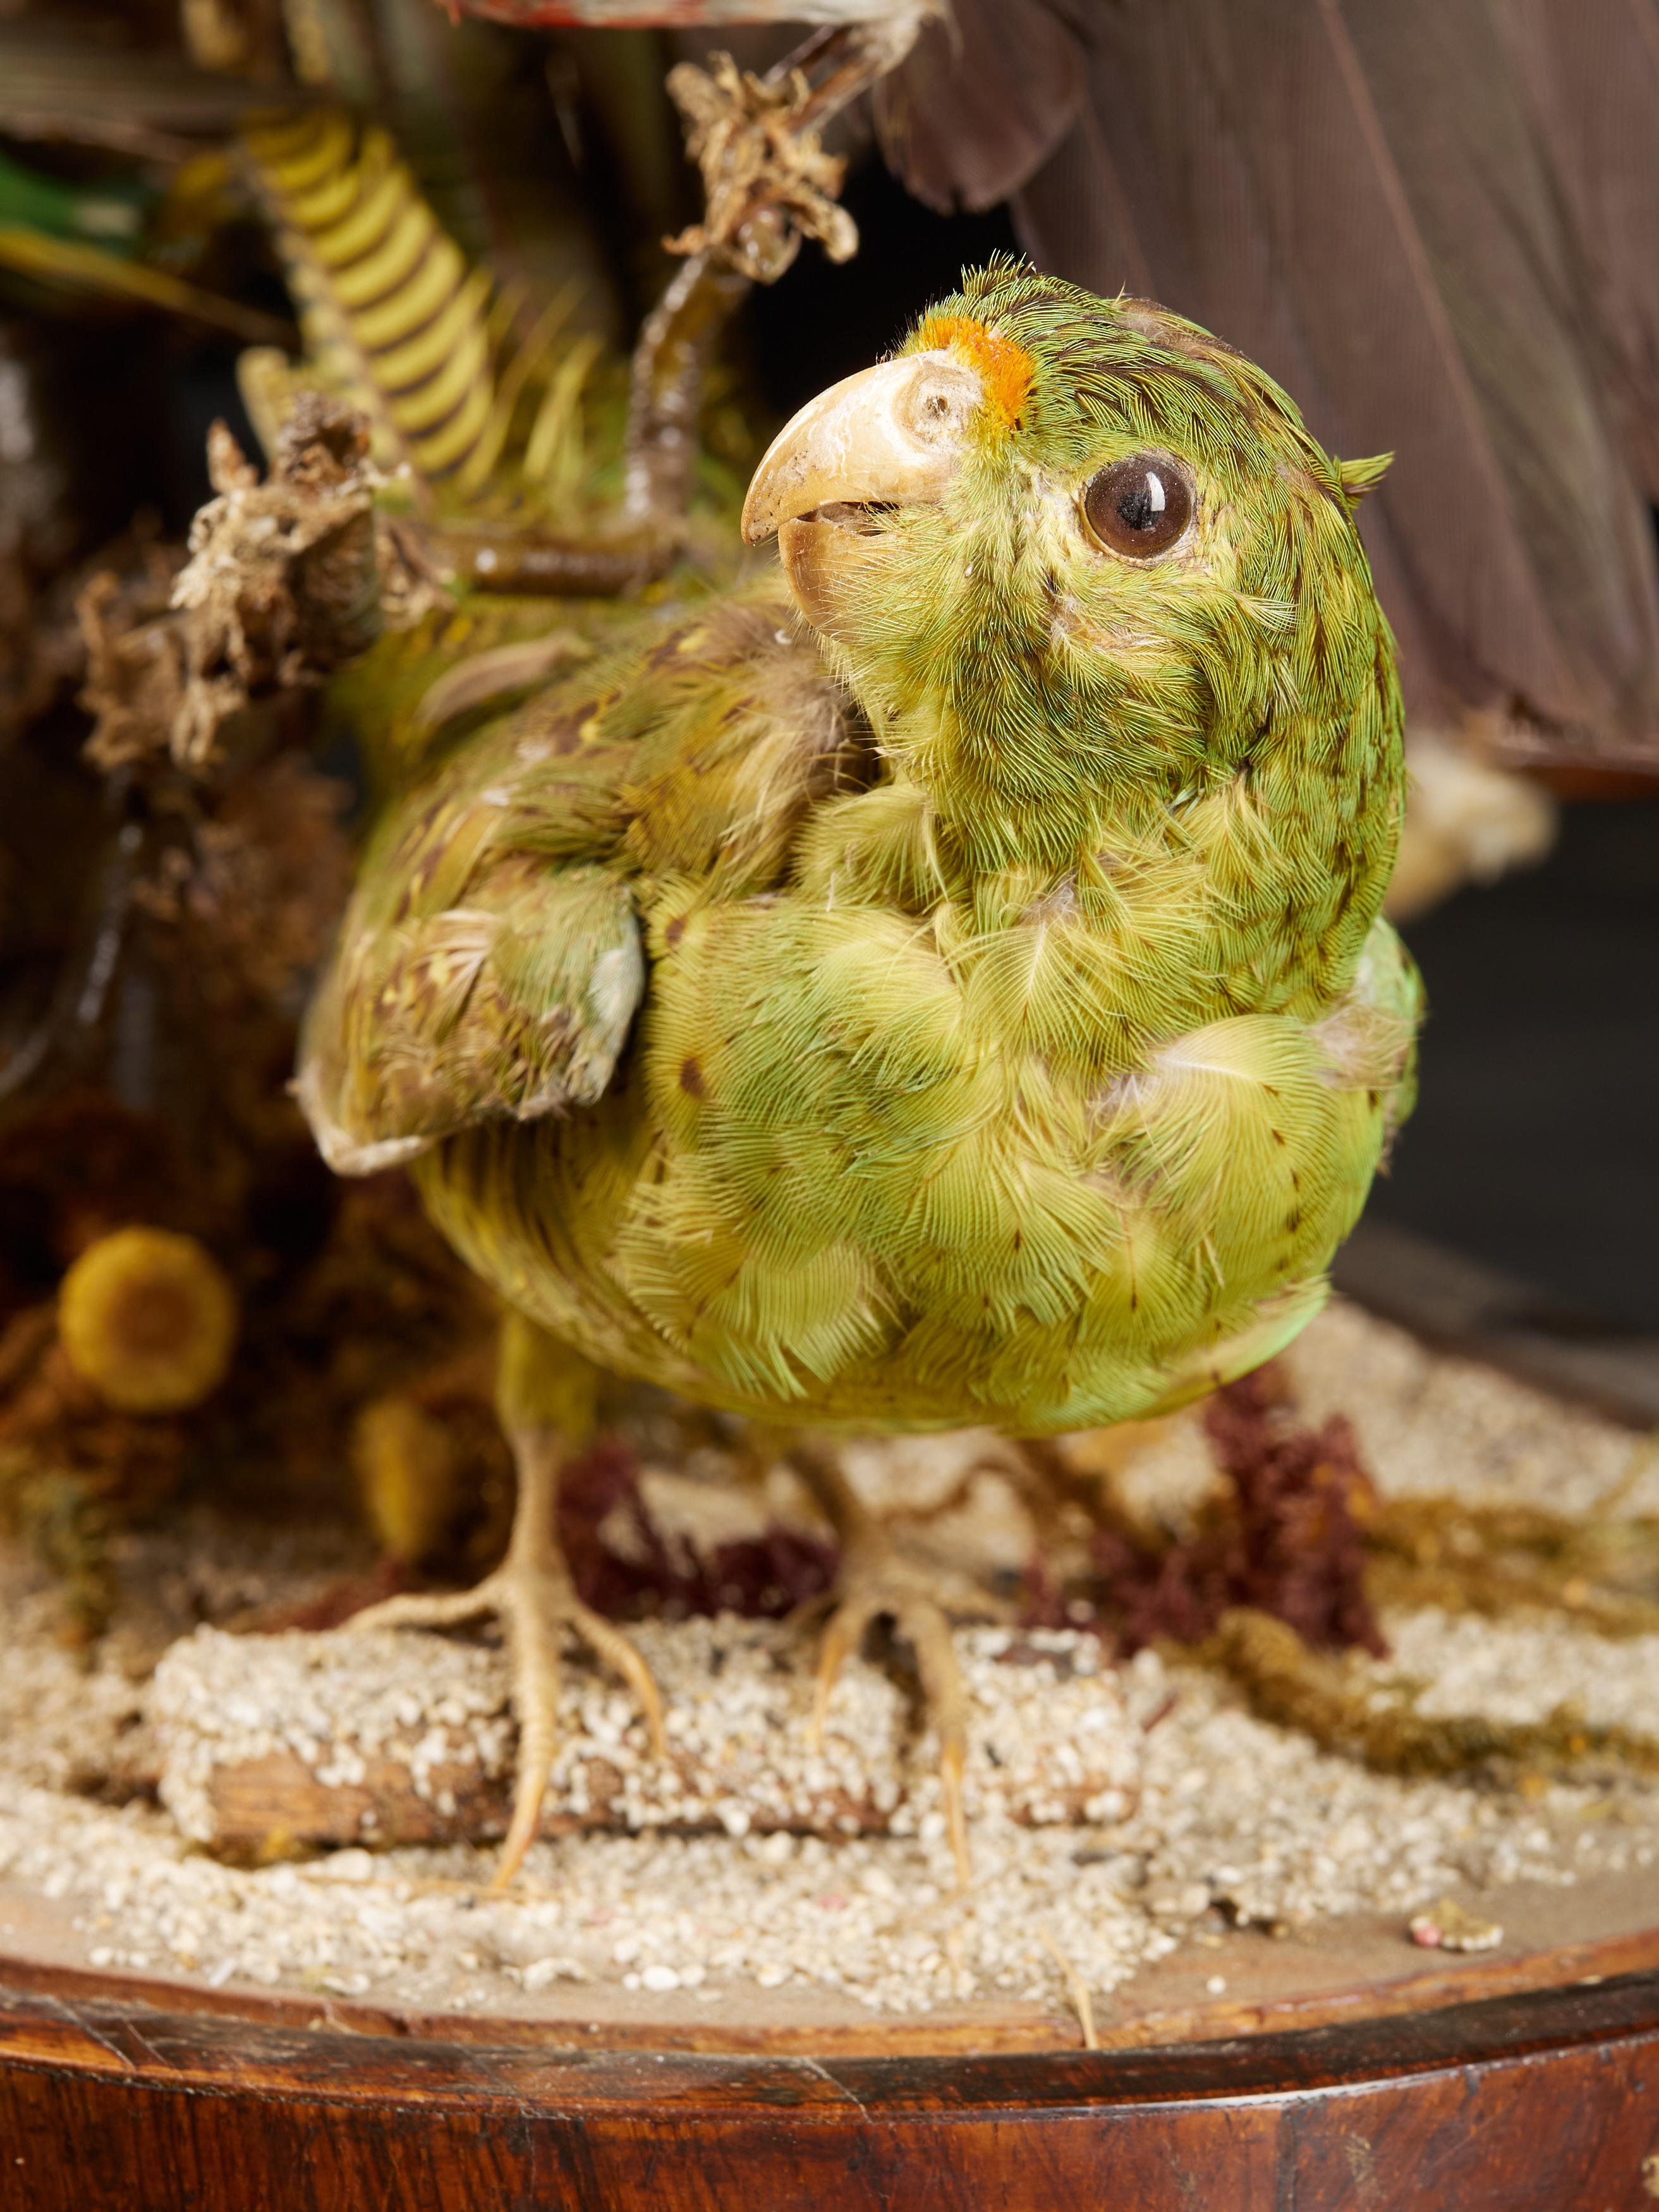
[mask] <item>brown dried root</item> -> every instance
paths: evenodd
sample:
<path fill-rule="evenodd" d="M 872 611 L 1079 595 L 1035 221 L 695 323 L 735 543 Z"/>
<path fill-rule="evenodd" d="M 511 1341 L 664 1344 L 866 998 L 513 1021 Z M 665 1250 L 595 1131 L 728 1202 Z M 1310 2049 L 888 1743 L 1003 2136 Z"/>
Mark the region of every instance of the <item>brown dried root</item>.
<path fill-rule="evenodd" d="M 1240 1686 L 1258 1717 L 1306 1734 L 1323 1750 L 1358 1760 L 1378 1771 L 1403 1776 L 1462 1775 L 1486 1767 L 1498 1773 L 1541 1772 L 1569 1778 L 1599 1765 L 1644 1774 L 1659 1773 L 1659 1740 L 1617 1726 L 1590 1725 L 1571 1704 L 1562 1704 L 1540 1723 L 1502 1723 L 1475 1714 L 1425 1718 L 1415 1710 L 1415 1688 L 1408 1684 L 1379 1685 L 1374 1676 L 1314 1653 L 1291 1626 L 1262 1613 L 1243 1607 L 1228 1612 L 1199 1656 L 1220 1668 Z"/>
<path fill-rule="evenodd" d="M 223 727 L 258 696 L 319 684 L 372 643 L 386 624 L 388 594 L 405 615 L 423 602 L 390 525 L 377 528 L 366 421 L 350 406 L 310 392 L 299 397 L 264 483 L 222 422 L 210 433 L 209 468 L 217 496 L 198 513 L 191 532 L 190 560 L 175 581 L 168 613 L 127 629 L 113 620 L 116 588 L 112 579 L 96 578 L 80 601 L 90 662 L 83 702 L 97 718 L 88 755 L 106 770 L 161 757 L 198 772 L 215 758 Z"/>
<path fill-rule="evenodd" d="M 1561 1612 L 1605 1636 L 1616 1638 L 1659 1632 L 1659 1599 L 1646 1593 L 1659 1589 L 1659 1523 L 1650 1518 L 1619 1519 L 1607 1513 L 1579 1521 L 1530 1505 L 1469 1504 L 1451 1497 L 1412 1497 L 1380 1503 L 1365 1529 L 1369 1589 L 1379 1607 L 1406 1609 L 1427 1607 L 1499 1617 L 1528 1608 Z"/>
<path fill-rule="evenodd" d="M 727 56 L 717 58 L 712 74 L 684 64 L 670 75 L 669 88 L 691 123 L 690 146 L 703 171 L 707 219 L 669 244 L 688 257 L 642 328 L 633 356 L 624 458 L 624 520 L 638 531 L 673 530 L 686 514 L 696 453 L 696 423 L 704 374 L 720 330 L 756 281 L 774 282 L 793 261 L 804 233 L 822 238 L 835 258 L 856 251 L 856 230 L 835 202 L 842 165 L 822 153 L 817 130 L 904 58 L 927 10 L 918 5 L 896 7 L 884 20 L 818 33 L 761 80 L 742 75 Z"/>

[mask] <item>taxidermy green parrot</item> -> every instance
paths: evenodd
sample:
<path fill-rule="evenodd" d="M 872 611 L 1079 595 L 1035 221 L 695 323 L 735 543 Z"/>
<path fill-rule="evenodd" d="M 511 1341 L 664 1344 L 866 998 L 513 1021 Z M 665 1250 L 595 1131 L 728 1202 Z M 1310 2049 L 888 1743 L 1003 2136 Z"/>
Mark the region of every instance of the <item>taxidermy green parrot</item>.
<path fill-rule="evenodd" d="M 1381 465 L 1334 462 L 1268 376 L 1197 326 L 1141 300 L 1106 300 L 1006 262 L 968 278 L 886 360 L 824 392 L 785 427 L 749 488 L 743 535 L 779 549 L 727 595 L 638 618 L 619 646 L 458 740 L 375 836 L 305 1036 L 299 1090 L 322 1150 L 347 1174 L 408 1162 L 435 1221 L 510 1310 L 501 1400 L 520 1468 L 520 1516 L 504 1566 L 471 1593 L 398 1598 L 361 1618 L 384 1624 L 501 1615 L 513 1653 L 522 1765 L 502 1879 L 532 1836 L 550 1759 L 557 1647 L 572 1626 L 633 1680 L 659 1732 L 655 1693 L 632 1645 L 578 1603 L 553 1534 L 558 1470 L 586 1441 L 598 1369 L 642 1378 L 769 1425 L 827 1499 L 844 1534 L 841 1605 L 826 1638 L 820 1695 L 872 1614 L 886 1612 L 915 1645 L 938 1726 L 960 1861 L 963 1705 L 945 1620 L 925 1583 L 887 1553 L 836 1468 L 835 1433 L 977 1425 L 1033 1438 L 1172 1408 L 1267 1358 L 1307 1322 L 1410 1095 L 1419 986 L 1380 908 L 1402 816 L 1401 712 L 1393 654 L 1352 513 Z"/>

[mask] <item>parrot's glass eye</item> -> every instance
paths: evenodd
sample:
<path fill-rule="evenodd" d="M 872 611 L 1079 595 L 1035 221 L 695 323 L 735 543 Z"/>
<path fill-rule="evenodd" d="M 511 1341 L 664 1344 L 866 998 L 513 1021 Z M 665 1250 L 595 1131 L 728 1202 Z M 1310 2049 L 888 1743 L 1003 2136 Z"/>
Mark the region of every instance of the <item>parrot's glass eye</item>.
<path fill-rule="evenodd" d="M 1097 474 L 1085 488 L 1081 504 L 1087 526 L 1097 541 L 1105 549 L 1133 558 L 1148 558 L 1167 550 L 1182 534 L 1192 514 L 1193 495 L 1188 479 L 1178 465 L 1162 454 L 1139 454 L 1115 463 Z"/>

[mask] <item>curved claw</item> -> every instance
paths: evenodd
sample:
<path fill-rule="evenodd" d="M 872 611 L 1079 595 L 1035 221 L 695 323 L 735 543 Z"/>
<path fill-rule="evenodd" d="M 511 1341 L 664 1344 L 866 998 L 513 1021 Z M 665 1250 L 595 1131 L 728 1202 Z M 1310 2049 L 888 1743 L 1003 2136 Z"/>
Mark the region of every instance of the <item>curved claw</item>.
<path fill-rule="evenodd" d="M 556 1748 L 556 1707 L 560 1671 L 556 1611 L 524 1601 L 516 1591 L 506 1595 L 501 1609 L 513 1668 L 513 1701 L 520 1725 L 511 1820 L 488 1891 L 497 1894 L 511 1884 L 535 1836 Z"/>
<path fill-rule="evenodd" d="M 497 1894 L 511 1883 L 536 1835 L 557 1745 L 556 1711 L 561 1668 L 560 1628 L 570 1627 L 626 1681 L 643 1711 L 655 1756 L 666 1756 L 667 1739 L 660 1692 L 643 1658 L 626 1636 L 575 1598 L 561 1561 L 534 1563 L 510 1555 L 507 1564 L 465 1592 L 401 1595 L 366 1608 L 344 1625 L 351 1628 L 450 1627 L 494 1612 L 504 1628 L 512 1680 L 512 1699 L 520 1730 L 511 1820 L 488 1890 Z"/>
<path fill-rule="evenodd" d="M 972 1887 L 973 1868 L 968 1834 L 963 1786 L 966 1749 L 965 1739 L 941 1742 L 940 1762 L 941 1788 L 959 1892 L 965 1893 Z"/>
<path fill-rule="evenodd" d="M 907 1588 L 904 1572 L 887 1563 L 868 1572 L 868 1587 L 853 1590 L 840 1604 L 825 1629 L 819 1653 L 813 1711 L 808 1731 L 809 1747 L 821 1752 L 827 1711 L 836 1683 L 872 1620 L 885 1614 L 915 1653 L 925 1708 L 939 1738 L 941 1789 L 958 1887 L 965 1892 L 973 1881 L 963 1788 L 968 1737 L 967 1701 L 949 1620 L 939 1603 L 923 1591 Z"/>
<path fill-rule="evenodd" d="M 833 1691 L 848 1659 L 858 1647 L 869 1624 L 879 1607 L 874 1603 L 854 1596 L 838 1607 L 826 1625 L 820 1646 L 812 1715 L 808 1731 L 808 1746 L 815 1755 L 822 1750 L 825 1721 Z"/>
<path fill-rule="evenodd" d="M 655 1756 L 666 1756 L 667 1741 L 660 1695 L 647 1663 L 627 1637 L 576 1599 L 563 1574 L 538 1577 L 540 1586 L 526 1595 L 520 1585 L 498 1602 L 507 1635 L 514 1670 L 513 1698 L 520 1725 L 512 1818 L 488 1891 L 497 1894 L 510 1886 L 536 1834 L 556 1750 L 556 1710 L 561 1662 L 557 1631 L 562 1623 L 580 1637 L 629 1685 L 643 1711 Z"/>
<path fill-rule="evenodd" d="M 579 1602 L 572 1602 L 567 1616 L 572 1626 L 629 1686 L 644 1714 L 653 1755 L 661 1758 L 667 1756 L 668 1746 L 661 1697 L 651 1671 L 630 1639 L 602 1617 Z"/>
<path fill-rule="evenodd" d="M 843 1542 L 836 1601 L 820 1648 L 814 1708 L 808 1741 L 814 1752 L 821 1749 L 829 1702 L 839 1674 L 873 1617 L 886 1615 L 915 1654 L 924 1705 L 938 1734 L 942 1795 L 959 1889 L 967 1890 L 973 1878 L 963 1789 L 968 1736 L 966 1695 L 949 1620 L 927 1577 L 897 1556 L 890 1534 L 866 1507 L 834 1452 L 808 1436 L 797 1437 L 787 1456 L 822 1505 Z"/>
<path fill-rule="evenodd" d="M 493 1574 L 469 1589 L 454 1593 L 403 1593 L 372 1604 L 350 1615 L 341 1626 L 353 1632 L 404 1626 L 436 1627 L 458 1625 L 493 1610 L 498 1602 L 497 1576 Z"/>
<path fill-rule="evenodd" d="M 939 1742 L 941 1790 L 959 1890 L 966 1891 L 972 1884 L 972 1864 L 968 1838 L 963 1788 L 968 1739 L 967 1698 L 949 1622 L 940 1607 L 930 1600 L 921 1600 L 895 1613 L 895 1623 L 909 1642 L 915 1656 L 926 1708 L 933 1720 Z"/>

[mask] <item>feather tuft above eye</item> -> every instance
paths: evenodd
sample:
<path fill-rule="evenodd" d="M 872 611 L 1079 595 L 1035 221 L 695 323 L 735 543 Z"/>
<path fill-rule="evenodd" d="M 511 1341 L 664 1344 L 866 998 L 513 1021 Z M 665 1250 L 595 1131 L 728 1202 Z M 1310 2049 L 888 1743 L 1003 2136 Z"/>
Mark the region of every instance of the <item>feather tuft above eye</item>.
<path fill-rule="evenodd" d="M 1366 458 L 1338 460 L 1335 465 L 1342 492 L 1351 504 L 1357 503 L 1378 486 L 1394 461 L 1395 454 L 1390 452 Z"/>
<path fill-rule="evenodd" d="M 986 398 L 993 419 L 1005 429 L 1017 428 L 1036 369 L 1033 355 L 1003 332 L 975 317 L 933 313 L 923 319 L 907 350 L 953 349 L 969 362 L 983 379 Z"/>

